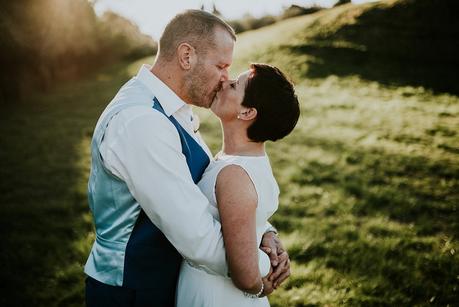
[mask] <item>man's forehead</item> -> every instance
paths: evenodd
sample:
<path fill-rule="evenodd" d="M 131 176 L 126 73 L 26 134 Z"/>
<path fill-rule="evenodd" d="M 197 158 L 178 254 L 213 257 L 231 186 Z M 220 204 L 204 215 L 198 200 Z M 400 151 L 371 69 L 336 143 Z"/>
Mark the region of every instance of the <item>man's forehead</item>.
<path fill-rule="evenodd" d="M 225 30 L 218 27 L 215 29 L 214 36 L 214 42 L 218 49 L 232 49 L 234 48 L 234 44 L 235 42 L 229 32 Z"/>
<path fill-rule="evenodd" d="M 224 46 L 220 45 L 216 45 L 215 48 L 212 48 L 210 54 L 219 64 L 225 64 L 230 65 L 232 62 L 233 55 L 234 43 L 233 44 Z"/>

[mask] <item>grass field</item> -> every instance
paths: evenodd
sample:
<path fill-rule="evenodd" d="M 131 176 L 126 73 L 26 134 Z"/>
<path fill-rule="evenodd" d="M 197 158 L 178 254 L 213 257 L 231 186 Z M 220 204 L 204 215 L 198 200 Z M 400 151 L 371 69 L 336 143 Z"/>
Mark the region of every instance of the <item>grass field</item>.
<path fill-rule="evenodd" d="M 292 19 L 238 36 L 233 75 L 243 70 L 253 61 L 273 63 L 293 77 L 301 103 L 302 115 L 295 131 L 284 140 L 266 145 L 281 191 L 280 208 L 271 222 L 277 227 L 292 259 L 292 277 L 270 297 L 271 306 L 456 306 L 459 299 L 459 212 L 459 97 L 404 76 L 404 66 L 389 61 L 379 62 L 371 59 L 360 63 L 362 48 L 341 42 L 347 49 L 333 57 L 323 43 L 335 46 L 338 42 L 314 39 L 314 32 L 325 27 L 331 15 L 349 14 L 350 9 L 345 8 Z M 83 266 L 94 238 L 86 197 L 86 184 L 89 166 L 88 148 L 93 127 L 100 113 L 124 81 L 136 72 L 142 62 L 153 62 L 152 57 L 133 63 L 121 63 L 81 81 L 61 86 L 52 93 L 33 97 L 22 104 L 6 106 L 0 114 L 0 205 L 0 219 L 2 250 L 0 254 L 2 290 L 0 306 L 81 306 L 83 302 Z M 215 154 L 221 144 L 218 122 L 205 110 L 197 110 L 201 118 L 201 131 Z"/>

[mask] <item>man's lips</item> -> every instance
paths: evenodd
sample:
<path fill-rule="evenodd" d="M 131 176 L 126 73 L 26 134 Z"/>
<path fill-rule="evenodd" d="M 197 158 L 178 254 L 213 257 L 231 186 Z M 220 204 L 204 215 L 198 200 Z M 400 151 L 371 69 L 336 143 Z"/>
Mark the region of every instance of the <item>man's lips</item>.
<path fill-rule="evenodd" d="M 211 105 L 218 99 L 218 95 L 219 93 L 222 89 L 223 87 L 221 82 L 213 92 L 213 96 L 212 100 Z"/>

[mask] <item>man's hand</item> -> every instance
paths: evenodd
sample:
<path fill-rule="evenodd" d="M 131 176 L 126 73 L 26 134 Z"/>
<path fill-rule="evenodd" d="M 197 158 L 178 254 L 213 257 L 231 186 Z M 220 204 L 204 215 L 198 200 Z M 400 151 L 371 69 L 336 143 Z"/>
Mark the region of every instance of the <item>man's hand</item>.
<path fill-rule="evenodd" d="M 274 290 L 273 282 L 268 280 L 270 275 L 267 276 L 269 277 L 263 278 L 262 279 L 262 283 L 263 281 L 264 288 L 262 296 L 267 296 L 271 294 Z"/>
<path fill-rule="evenodd" d="M 273 272 L 273 270 L 272 265 L 269 272 L 266 276 L 267 277 L 262 277 L 262 280 L 264 288 L 261 297 L 270 295 L 274 290 L 273 282 L 269 280 L 269 278 Z"/>
<path fill-rule="evenodd" d="M 285 250 L 279 256 L 278 254 L 279 263 L 277 267 L 275 267 L 273 272 L 269 277 L 269 278 L 273 283 L 274 290 L 275 288 L 276 290 L 278 286 L 290 276 L 290 262 L 288 254 Z"/>
<path fill-rule="evenodd" d="M 273 271 L 268 277 L 268 281 L 272 282 L 272 287 L 275 289 L 284 281 L 290 276 L 290 260 L 288 254 L 284 249 L 281 242 L 277 236 L 274 232 L 268 232 L 264 234 L 260 248 L 269 255 Z"/>

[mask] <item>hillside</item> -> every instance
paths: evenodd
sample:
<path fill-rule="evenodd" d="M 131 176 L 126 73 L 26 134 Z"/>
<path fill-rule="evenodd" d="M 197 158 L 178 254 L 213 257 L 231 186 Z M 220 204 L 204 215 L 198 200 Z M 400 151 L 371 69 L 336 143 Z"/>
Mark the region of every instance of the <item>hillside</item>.
<path fill-rule="evenodd" d="M 329 75 L 346 76 L 356 76 L 390 85 L 410 85 L 421 86 L 441 92 L 459 93 L 459 87 L 457 83 L 459 62 L 459 20 L 454 14 L 459 10 L 459 2 L 450 0 L 445 1 L 425 0 L 390 0 L 358 5 L 348 4 L 314 14 L 300 17 L 258 31 L 256 41 L 265 40 L 267 44 L 280 46 L 292 56 L 288 64 L 297 68 L 295 74 L 300 77 L 323 78 Z M 267 53 L 263 58 L 274 60 Z M 280 33 L 271 35 L 271 31 Z M 257 51 L 261 49 L 253 44 Z M 240 39 L 244 40 L 245 34 Z"/>
<path fill-rule="evenodd" d="M 419 32 L 408 29 L 422 26 L 420 16 L 434 16 L 434 1 L 409 1 L 401 0 L 357 5 L 347 5 L 288 20 L 238 36 L 232 75 L 245 70 L 250 62 L 267 62 L 279 66 L 294 79 L 303 114 L 294 132 L 282 141 L 267 144 L 267 151 L 281 191 L 279 209 L 272 220 L 292 258 L 292 277 L 269 298 L 273 307 L 300 306 L 454 306 L 459 299 L 457 280 L 459 273 L 459 214 L 457 207 L 459 199 L 459 101 L 453 81 L 455 57 L 448 57 L 450 45 L 439 43 L 451 36 L 430 33 L 423 38 L 422 46 L 437 49 L 436 55 L 411 48 Z M 134 63 L 122 62 L 79 81 L 63 85 L 46 95 L 35 95 L 25 104 L 8 104 L 0 114 L 0 239 L 2 245 L 0 278 L 3 282 L 0 298 L 1 306 L 82 306 L 84 302 L 84 276 L 82 268 L 95 236 L 87 202 L 86 189 L 89 166 L 89 142 L 98 116 L 123 83 L 134 74 L 142 63 L 151 63 L 154 58 L 150 57 Z M 215 154 L 222 144 L 219 123 L 208 111 L 199 109 L 201 132 Z M 452 1 L 444 1 L 435 8 L 453 12 Z M 433 26 L 437 30 L 446 29 L 452 33 L 459 27 Z M 439 22 L 455 24 L 444 15 Z M 405 48 L 395 47 L 405 41 L 407 36 Z M 439 44 L 433 44 L 433 36 L 438 37 Z"/>
<path fill-rule="evenodd" d="M 360 5 L 347 5 L 287 20 L 268 27 L 241 34 L 238 38 L 232 71 L 235 75 L 246 68 L 249 62 L 269 62 L 287 71 L 296 83 L 302 106 L 302 116 L 294 133 L 282 141 L 268 146 L 273 168 L 281 188 L 281 202 L 279 211 L 272 221 L 281 231 L 293 260 L 293 274 L 286 286 L 270 299 L 272 306 L 395 306 L 452 305 L 459 299 L 456 277 L 459 273 L 458 242 L 459 229 L 457 205 L 459 201 L 459 99 L 454 93 L 458 92 L 454 51 L 458 49 L 453 40 L 457 22 L 449 18 L 451 1 L 439 4 L 435 22 L 443 15 L 441 22 L 450 26 L 445 35 L 437 24 L 428 35 L 423 35 L 420 27 L 433 10 L 434 1 L 384 1 Z M 220 146 L 217 121 L 202 111 L 202 130 L 216 152 Z"/>

